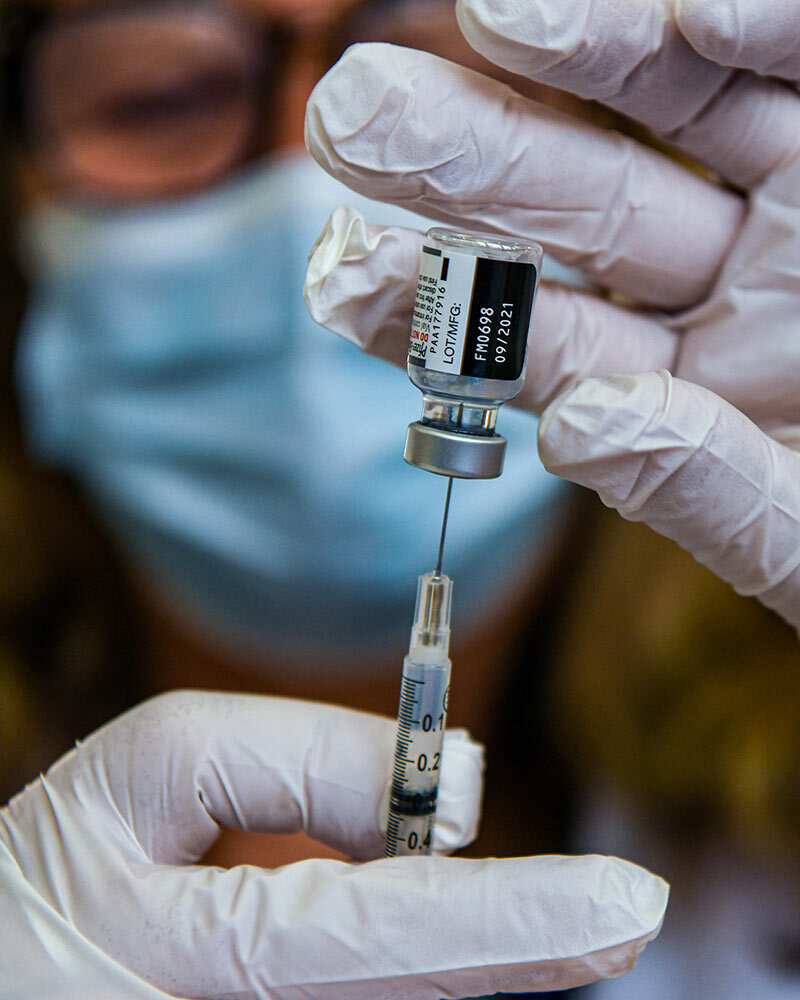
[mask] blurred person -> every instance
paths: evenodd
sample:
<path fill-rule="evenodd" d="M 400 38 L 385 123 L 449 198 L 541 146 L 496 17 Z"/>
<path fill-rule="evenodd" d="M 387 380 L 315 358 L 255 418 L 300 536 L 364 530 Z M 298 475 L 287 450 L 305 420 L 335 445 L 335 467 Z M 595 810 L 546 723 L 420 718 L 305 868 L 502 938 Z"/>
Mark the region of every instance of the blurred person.
<path fill-rule="evenodd" d="M 317 332 L 305 316 L 294 276 L 307 241 L 337 187 L 286 142 L 261 133 L 280 119 L 278 95 L 299 85 L 288 69 L 293 46 L 282 40 L 272 65 L 256 42 L 266 29 L 250 10 L 210 4 L 93 4 L 43 18 L 22 46 L 27 73 L 21 73 L 22 182 L 32 203 L 23 222 L 23 261 L 31 283 L 17 363 L 25 427 L 38 454 L 75 470 L 159 601 L 195 630 L 266 673 L 290 649 L 301 660 L 335 663 L 345 635 L 353 674 L 407 628 L 397 617 L 414 577 L 401 579 L 401 563 L 418 567 L 437 540 L 441 483 L 408 468 L 389 449 L 416 394 L 405 382 Z M 497 484 L 478 484 L 472 511 L 490 495 L 500 521 L 513 521 L 533 535 L 528 501 L 536 494 L 544 507 L 559 494 L 554 478 L 531 473 L 527 456 Z M 453 572 L 464 559 L 465 618 L 487 594 L 465 569 L 499 560 L 498 536 L 480 539 L 464 513 L 449 536 Z M 304 50 L 308 24 L 322 18 L 314 6 L 288 4 L 283 31 Z M 197 61 L 176 84 L 175 55 L 179 44 Z M 387 528 L 406 521 L 413 507 L 414 530 L 405 539 Z M 265 117 L 261 93 L 271 97 L 270 114 Z M 263 79 L 270 67 L 281 84 Z M 376 573 L 382 587 L 366 584 Z"/>
<path fill-rule="evenodd" d="M 17 790 L 21 780 L 36 773 L 72 743 L 77 733 L 85 732 L 127 707 L 142 695 L 141 654 L 119 563 L 94 519 L 78 501 L 64 476 L 34 465 L 25 451 L 15 403 L 13 359 L 23 294 L 12 238 L 9 155 L 0 157 L 0 263 L 2 270 L 0 329 L 0 561 L 3 566 L 0 607 L 0 799 Z"/>
<path fill-rule="evenodd" d="M 41 464 L 34 481 L 52 494 L 39 505 L 65 511 L 73 481 L 87 501 L 86 533 L 107 533 L 114 550 L 95 603 L 84 601 L 93 623 L 69 648 L 78 662 L 88 635 L 103 634 L 101 597 L 112 603 L 126 581 L 129 599 L 118 598 L 117 632 L 126 651 L 107 687 L 122 708 L 133 699 L 122 675 L 139 678 L 143 693 L 188 686 L 312 697 L 373 710 L 394 711 L 417 575 L 432 565 L 441 521 L 445 482 L 404 465 L 401 455 L 404 427 L 418 410 L 418 395 L 405 379 L 315 328 L 301 303 L 305 256 L 331 207 L 351 194 L 317 168 L 301 147 L 304 98 L 356 27 L 352 3 L 97 2 L 18 4 L 5 9 L 14 159 L 20 198 L 21 263 L 28 282 L 28 302 L 16 351 L 16 376 L 25 441 Z M 458 669 L 450 716 L 485 739 L 491 734 L 507 677 L 564 533 L 570 507 L 566 489 L 540 467 L 526 417 L 509 414 L 503 425 L 511 446 L 503 479 L 455 490 L 445 555 L 447 571 L 457 580 L 453 656 Z M 48 516 L 30 535 L 51 551 L 63 518 Z M 231 837 L 215 847 L 217 861 L 240 860 L 252 848 Z M 103 663 L 115 662 L 107 639 L 89 671 L 102 689 Z M 47 684 L 60 692 L 65 659 L 52 655 Z M 19 648 L 17 676 L 25 674 L 28 646 Z M 380 28 L 390 32 L 399 9 L 389 10 Z M 425 224 L 416 216 L 397 213 L 402 224 Z M 57 487 L 44 469 L 64 470 Z"/>

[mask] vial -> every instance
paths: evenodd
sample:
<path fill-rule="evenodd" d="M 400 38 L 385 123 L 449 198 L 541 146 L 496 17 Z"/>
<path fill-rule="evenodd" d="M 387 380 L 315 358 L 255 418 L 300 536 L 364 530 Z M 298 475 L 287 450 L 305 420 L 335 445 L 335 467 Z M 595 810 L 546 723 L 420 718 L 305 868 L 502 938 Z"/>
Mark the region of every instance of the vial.
<path fill-rule="evenodd" d="M 423 246 L 408 354 L 408 378 L 424 393 L 421 419 L 409 425 L 404 454 L 405 461 L 436 474 L 461 478 L 496 478 L 502 471 L 507 441 L 494 431 L 500 405 L 517 395 L 523 385 L 529 326 L 543 253 L 541 245 L 529 240 L 436 228 L 428 230 Z"/>

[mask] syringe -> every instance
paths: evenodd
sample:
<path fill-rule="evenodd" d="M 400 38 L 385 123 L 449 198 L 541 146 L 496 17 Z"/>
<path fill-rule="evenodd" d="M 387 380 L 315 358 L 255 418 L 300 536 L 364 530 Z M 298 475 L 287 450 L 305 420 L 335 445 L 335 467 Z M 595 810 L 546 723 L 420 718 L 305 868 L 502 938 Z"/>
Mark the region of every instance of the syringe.
<path fill-rule="evenodd" d="M 404 658 L 398 721 L 398 729 L 389 805 L 385 856 L 431 854 L 443 741 L 447 713 L 451 663 L 448 654 L 449 648 L 452 581 L 440 571 L 452 482 L 452 478 L 449 483 L 436 571 L 419 576 L 416 605 L 408 655 Z"/>

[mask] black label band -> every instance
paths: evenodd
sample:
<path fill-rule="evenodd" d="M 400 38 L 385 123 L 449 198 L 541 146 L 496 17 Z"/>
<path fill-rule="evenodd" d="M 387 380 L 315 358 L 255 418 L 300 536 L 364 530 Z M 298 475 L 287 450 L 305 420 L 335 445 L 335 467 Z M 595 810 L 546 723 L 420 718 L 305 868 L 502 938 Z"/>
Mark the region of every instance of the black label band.
<path fill-rule="evenodd" d="M 481 259 L 477 261 L 472 300 L 467 323 L 466 338 L 461 370 L 464 375 L 481 378 L 516 380 L 522 374 L 526 353 L 528 332 L 536 280 L 536 269 L 532 264 Z"/>

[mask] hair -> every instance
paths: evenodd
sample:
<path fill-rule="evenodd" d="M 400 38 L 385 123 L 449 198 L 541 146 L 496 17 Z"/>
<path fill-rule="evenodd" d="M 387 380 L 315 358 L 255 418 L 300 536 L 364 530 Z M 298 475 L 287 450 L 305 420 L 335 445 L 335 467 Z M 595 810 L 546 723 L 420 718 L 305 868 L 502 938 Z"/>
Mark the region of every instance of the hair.
<path fill-rule="evenodd" d="M 48 9 L 42 4 L 33 2 L 25 3 L 20 0 L 6 0 L 0 7 L 0 61 L 2 76 L 2 108 L 4 135 L 18 141 L 26 138 L 27 107 L 28 97 L 24 83 L 25 69 L 33 40 L 49 15 Z"/>
<path fill-rule="evenodd" d="M 6 89 L 0 133 L 0 349 L 0 633 L 0 802 L 82 736 L 141 697 L 136 629 L 120 560 L 96 523 L 80 491 L 68 477 L 39 467 L 26 452 L 15 392 L 13 372 L 17 331 L 25 306 L 26 290 L 15 257 L 16 197 L 12 154 L 19 139 L 19 108 L 12 103 L 20 96 Z M 13 75 L 13 62 L 21 57 L 9 50 L 20 24 L 15 18 L 22 5 L 4 6 L 1 37 L 5 72 Z M 30 15 L 39 10 L 30 4 Z"/>

